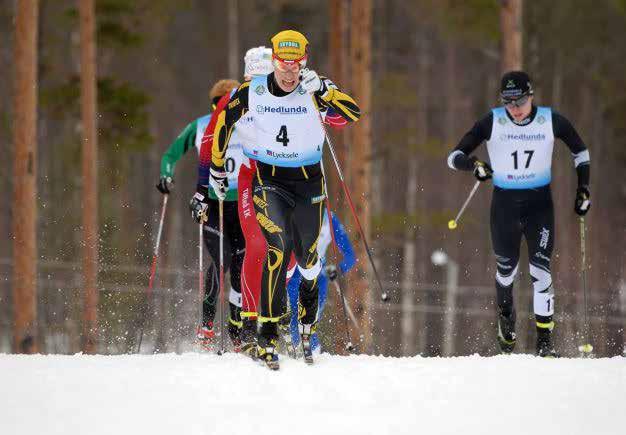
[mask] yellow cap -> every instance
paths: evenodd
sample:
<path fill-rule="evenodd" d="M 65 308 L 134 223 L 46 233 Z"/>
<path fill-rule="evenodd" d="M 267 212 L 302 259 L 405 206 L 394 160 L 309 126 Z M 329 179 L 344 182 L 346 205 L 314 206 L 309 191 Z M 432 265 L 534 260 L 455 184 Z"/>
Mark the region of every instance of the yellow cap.
<path fill-rule="evenodd" d="M 308 43 L 309 43 L 305 36 L 299 32 L 292 30 L 286 30 L 280 32 L 273 37 L 271 39 L 273 51 L 273 55 L 283 60 L 291 61 L 295 60 L 299 60 L 303 58 L 307 55 Z"/>

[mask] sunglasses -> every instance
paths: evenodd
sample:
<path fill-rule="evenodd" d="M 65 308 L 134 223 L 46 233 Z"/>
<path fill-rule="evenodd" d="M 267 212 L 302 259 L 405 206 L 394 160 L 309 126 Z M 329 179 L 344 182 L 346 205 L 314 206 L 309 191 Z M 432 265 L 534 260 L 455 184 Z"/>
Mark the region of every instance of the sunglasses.
<path fill-rule="evenodd" d="M 512 100 L 510 99 L 501 99 L 503 105 L 508 108 L 519 107 L 523 106 L 529 99 L 529 95 L 525 95 L 517 99 Z"/>
<path fill-rule="evenodd" d="M 284 60 L 275 55 L 272 55 L 273 64 L 275 68 L 282 72 L 297 72 L 306 66 L 307 54 L 298 59 L 292 60 Z"/>

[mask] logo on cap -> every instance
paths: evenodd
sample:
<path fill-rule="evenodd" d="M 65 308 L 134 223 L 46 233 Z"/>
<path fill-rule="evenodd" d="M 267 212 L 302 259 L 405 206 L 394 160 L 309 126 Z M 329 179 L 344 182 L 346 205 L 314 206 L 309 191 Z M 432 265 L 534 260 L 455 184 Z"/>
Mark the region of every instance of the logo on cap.
<path fill-rule="evenodd" d="M 299 42 L 293 41 L 281 41 L 278 43 L 278 47 L 280 48 L 289 47 L 300 48 L 300 46 Z"/>
<path fill-rule="evenodd" d="M 516 85 L 514 81 L 514 80 L 510 79 L 512 80 L 508 80 L 506 87 L 507 88 L 512 88 L 516 87 Z"/>

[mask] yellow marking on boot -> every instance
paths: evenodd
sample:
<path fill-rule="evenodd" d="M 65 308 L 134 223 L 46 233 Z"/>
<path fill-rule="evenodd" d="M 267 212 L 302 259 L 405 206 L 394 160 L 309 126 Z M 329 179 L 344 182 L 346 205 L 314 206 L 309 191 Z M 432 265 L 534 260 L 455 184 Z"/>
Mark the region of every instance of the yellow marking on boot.
<path fill-rule="evenodd" d="M 243 324 L 243 322 L 242 321 L 238 321 L 234 320 L 233 319 L 229 317 L 229 323 L 239 328 L 242 328 Z"/>
<path fill-rule="evenodd" d="M 554 321 L 548 322 L 550 323 L 546 323 L 538 322 L 537 320 L 536 325 L 539 329 L 540 328 L 552 330 L 553 329 L 555 325 Z"/>
<path fill-rule="evenodd" d="M 301 166 L 302 171 L 305 178 L 306 179 L 308 180 L 309 178 L 308 174 L 304 166 Z"/>
<path fill-rule="evenodd" d="M 281 317 L 273 317 L 260 316 L 259 315 L 258 320 L 260 323 L 277 323 L 280 321 Z"/>
<path fill-rule="evenodd" d="M 244 318 L 250 318 L 255 317 L 255 319 L 258 315 L 258 313 L 256 312 L 246 312 L 242 311 L 240 314 L 241 317 Z"/>

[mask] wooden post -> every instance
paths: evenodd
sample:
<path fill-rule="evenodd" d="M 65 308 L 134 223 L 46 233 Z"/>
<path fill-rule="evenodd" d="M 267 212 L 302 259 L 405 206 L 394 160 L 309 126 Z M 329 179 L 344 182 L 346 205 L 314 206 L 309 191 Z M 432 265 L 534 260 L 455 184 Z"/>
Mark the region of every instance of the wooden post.
<path fill-rule="evenodd" d="M 345 0 L 329 0 L 329 15 L 331 31 L 329 37 L 330 79 L 342 89 L 346 89 L 346 69 L 347 47 L 346 41 L 347 29 L 347 4 Z M 335 212 L 343 219 L 344 217 L 339 199 L 343 197 L 340 184 L 336 176 L 329 176 L 335 171 L 327 171 L 330 197 Z M 342 163 L 346 161 L 346 145 L 348 129 L 338 132 L 329 129 L 328 131 L 333 137 L 333 144 L 339 160 Z"/>
<path fill-rule="evenodd" d="M 38 0 L 23 0 L 16 3 L 14 54 L 14 84 L 13 105 L 14 109 L 13 130 L 14 139 L 13 244 L 14 267 L 12 284 L 14 313 L 13 351 L 17 353 L 35 353 L 37 349 L 36 323 L 37 279 L 37 262 L 36 225 L 37 217 L 36 194 L 37 160 L 37 93 L 38 85 L 37 76 Z"/>
<path fill-rule="evenodd" d="M 362 224 L 365 235 L 369 240 L 371 184 L 371 120 L 370 116 L 371 100 L 371 46 L 372 4 L 371 0 L 361 0 L 351 2 L 351 14 L 350 51 L 352 87 L 354 97 L 361 110 L 361 119 L 351 129 L 351 157 L 349 161 L 348 171 L 350 175 L 352 194 L 358 216 Z M 355 232 L 354 242 L 359 266 L 362 272 L 367 272 L 371 279 L 361 279 L 351 287 L 351 303 L 356 309 L 363 336 L 362 351 L 368 351 L 371 346 L 371 330 L 374 314 L 369 309 L 372 304 L 374 295 L 379 293 L 373 278 L 369 273 L 371 268 L 360 235 Z"/>
<path fill-rule="evenodd" d="M 81 102 L 82 135 L 83 215 L 83 275 L 84 297 L 83 328 L 83 341 L 82 346 L 83 352 L 92 354 L 96 352 L 96 344 L 98 292 L 97 285 L 98 263 L 98 239 L 97 140 L 96 112 L 97 100 L 96 71 L 95 14 L 94 0 L 80 0 L 79 5 L 80 27 Z"/>
<path fill-rule="evenodd" d="M 239 27 L 238 4 L 238 0 L 230 0 L 227 2 L 228 6 L 228 42 L 227 46 L 228 50 L 228 78 L 232 79 L 239 80 L 240 70 L 239 66 L 242 61 L 240 56 L 239 35 L 240 31 Z"/>
<path fill-rule="evenodd" d="M 523 62 L 522 51 L 522 36 L 523 24 L 522 20 L 523 10 L 523 0 L 501 0 L 500 20 L 501 32 L 501 67 L 503 73 L 509 71 L 522 69 Z"/>

